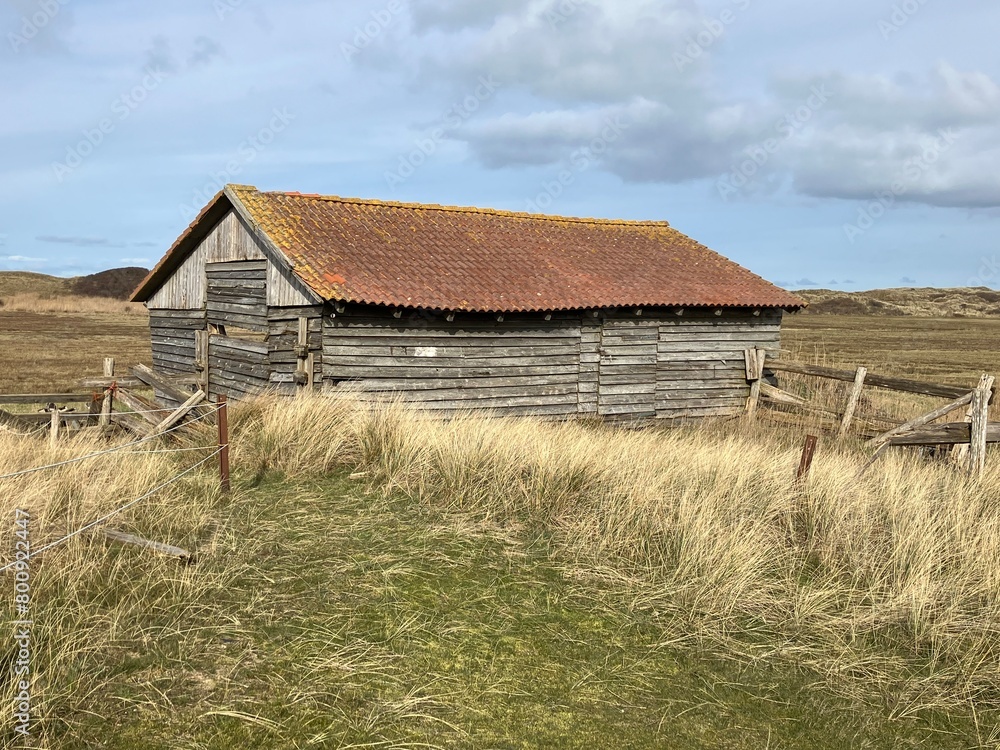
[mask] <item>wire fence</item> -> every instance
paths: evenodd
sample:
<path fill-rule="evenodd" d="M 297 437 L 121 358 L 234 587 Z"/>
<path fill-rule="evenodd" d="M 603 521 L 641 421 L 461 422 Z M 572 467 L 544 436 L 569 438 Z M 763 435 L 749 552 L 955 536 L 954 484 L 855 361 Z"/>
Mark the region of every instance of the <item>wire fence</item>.
<path fill-rule="evenodd" d="M 160 438 L 221 412 L 220 424 L 225 424 L 225 400 L 220 398 L 220 403 L 209 411 L 169 429 L 117 446 L 64 460 L 0 475 L 0 481 L 18 478 L 115 454 L 132 456 L 141 455 L 174 454 L 212 450 L 210 454 L 129 502 L 50 543 L 29 552 L 26 559 L 58 546 L 75 537 L 103 524 L 180 480 L 219 456 L 223 456 L 223 487 L 228 488 L 228 428 L 220 434 L 219 445 L 204 446 L 158 448 L 147 450 L 129 450 Z M 23 559 L 0 566 L 1 573 L 24 563 Z M 155 412 L 172 411 L 164 409 Z"/>
<path fill-rule="evenodd" d="M 16 478 L 47 470 L 69 465 L 120 452 L 165 436 L 206 418 L 220 411 L 222 407 L 218 405 L 211 411 L 166 430 L 122 445 L 61 461 L 0 475 L 0 481 Z M 130 455 L 146 451 L 131 451 Z"/>

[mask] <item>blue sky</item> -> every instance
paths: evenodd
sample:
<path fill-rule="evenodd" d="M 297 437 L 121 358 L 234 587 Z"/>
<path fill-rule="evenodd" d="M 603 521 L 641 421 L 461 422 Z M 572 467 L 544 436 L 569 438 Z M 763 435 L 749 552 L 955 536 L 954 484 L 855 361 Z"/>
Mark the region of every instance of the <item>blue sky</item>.
<path fill-rule="evenodd" d="M 364 0 L 352 3 L 189 0 L 151 4 L 95 0 L 2 0 L 0 9 L 0 185 L 0 268 L 75 275 L 121 265 L 149 265 L 156 261 L 220 185 L 233 181 L 268 189 L 614 218 L 663 220 L 772 280 L 790 287 L 1000 286 L 997 233 L 1000 216 L 1000 58 L 994 52 L 1000 9 L 994 0 L 849 0 L 819 4 L 788 0 Z"/>

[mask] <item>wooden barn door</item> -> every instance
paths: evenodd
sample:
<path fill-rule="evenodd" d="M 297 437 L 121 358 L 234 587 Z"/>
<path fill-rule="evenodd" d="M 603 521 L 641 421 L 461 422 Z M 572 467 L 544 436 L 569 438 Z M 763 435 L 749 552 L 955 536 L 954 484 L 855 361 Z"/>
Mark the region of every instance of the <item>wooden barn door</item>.
<path fill-rule="evenodd" d="M 603 416 L 615 416 L 625 418 L 643 418 L 655 416 L 655 402 L 657 345 L 659 328 L 656 321 L 635 319 L 605 320 L 601 330 L 601 337 L 598 392 L 598 413 Z"/>

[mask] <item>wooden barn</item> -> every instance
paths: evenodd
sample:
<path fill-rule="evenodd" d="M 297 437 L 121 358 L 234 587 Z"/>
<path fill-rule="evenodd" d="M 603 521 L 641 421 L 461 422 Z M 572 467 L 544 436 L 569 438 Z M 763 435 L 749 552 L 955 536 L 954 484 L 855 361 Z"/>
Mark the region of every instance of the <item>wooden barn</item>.
<path fill-rule="evenodd" d="M 751 347 L 777 351 L 783 312 L 801 308 L 805 303 L 670 227 L 667 223 L 564 218 L 479 209 L 384 202 L 261 190 L 230 184 L 207 205 L 133 294 L 149 308 L 154 368 L 162 373 L 195 376 L 212 395 L 242 396 L 269 389 L 287 393 L 306 388 L 395 396 L 441 414 L 481 408 L 519 415 L 681 418 L 731 414 L 743 408 L 749 393 L 743 350 Z"/>

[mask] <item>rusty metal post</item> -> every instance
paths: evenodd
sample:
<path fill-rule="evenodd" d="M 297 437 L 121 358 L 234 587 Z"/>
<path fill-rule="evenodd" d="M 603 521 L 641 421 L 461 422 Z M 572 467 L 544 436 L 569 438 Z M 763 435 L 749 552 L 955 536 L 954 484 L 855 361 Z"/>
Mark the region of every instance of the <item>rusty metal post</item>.
<path fill-rule="evenodd" d="M 803 449 L 799 467 L 796 476 L 797 481 L 800 481 L 806 477 L 810 471 L 817 447 L 818 443 L 818 437 L 811 435 L 807 435 Z"/>
<path fill-rule="evenodd" d="M 221 487 L 223 493 L 227 494 L 231 491 L 230 470 L 229 434 L 227 396 L 221 393 L 218 397 L 218 438 L 220 451 L 219 456 Z"/>

